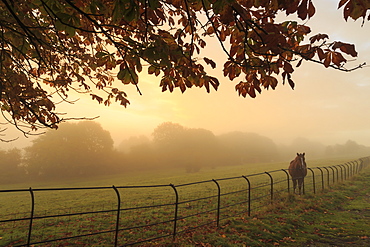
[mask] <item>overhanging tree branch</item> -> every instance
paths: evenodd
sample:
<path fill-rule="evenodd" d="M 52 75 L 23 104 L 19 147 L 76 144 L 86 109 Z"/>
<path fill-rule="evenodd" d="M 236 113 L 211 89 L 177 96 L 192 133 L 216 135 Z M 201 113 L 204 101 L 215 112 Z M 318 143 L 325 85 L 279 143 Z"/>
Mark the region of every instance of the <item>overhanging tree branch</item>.
<path fill-rule="evenodd" d="M 140 95 L 139 81 L 144 61 L 149 74 L 161 76 L 160 85 L 163 91 L 178 88 L 183 92 L 192 87 L 204 87 L 208 93 L 212 87 L 217 91 L 219 80 L 209 74 L 204 67 L 204 62 L 212 68 L 216 68 L 215 57 L 202 58 L 201 49 L 205 49 L 209 40 L 214 39 L 220 44 L 221 50 L 227 57 L 223 62 L 223 76 L 231 80 L 238 79 L 242 80 L 234 87 L 240 96 L 256 97 L 256 92 L 261 93 L 263 88 L 275 88 L 281 78 L 283 85 L 286 79 L 293 88 L 294 84 L 292 77 L 294 71 L 292 63 L 300 59 L 298 66 L 303 61 L 318 63 L 325 67 L 347 72 L 366 67 L 365 62 L 347 70 L 345 56 L 357 57 L 357 53 L 353 45 L 341 42 L 325 43 L 328 38 L 325 34 L 315 35 L 306 43 L 310 28 L 295 21 L 276 22 L 276 13 L 296 14 L 303 21 L 314 16 L 315 10 L 311 0 L 303 1 L 299 0 L 285 1 L 247 1 L 225 0 L 210 1 L 202 0 L 161 1 L 89 0 L 84 1 L 58 0 L 51 4 L 47 1 L 18 1 L 0 0 L 0 50 L 0 105 L 2 112 L 16 117 L 9 120 L 18 127 L 17 123 L 27 123 L 36 129 L 40 127 L 56 128 L 61 119 L 55 111 L 55 99 L 49 97 L 59 95 L 61 101 L 70 102 L 67 98 L 71 91 L 86 93 L 99 102 L 108 105 L 114 99 L 124 106 L 129 104 L 126 93 L 115 83 L 117 78 L 125 85 L 134 85 Z M 344 18 L 366 18 L 369 7 L 353 5 L 354 0 L 340 1 L 339 8 L 344 8 Z"/>

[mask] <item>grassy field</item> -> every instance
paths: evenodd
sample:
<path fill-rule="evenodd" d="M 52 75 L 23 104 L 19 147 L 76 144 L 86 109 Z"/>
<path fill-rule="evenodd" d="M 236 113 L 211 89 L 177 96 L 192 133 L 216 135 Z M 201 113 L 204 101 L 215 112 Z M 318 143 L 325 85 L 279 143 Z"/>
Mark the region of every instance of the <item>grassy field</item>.
<path fill-rule="evenodd" d="M 197 173 L 191 174 L 186 173 L 182 170 L 170 170 L 159 172 L 132 173 L 91 179 L 11 185 L 2 186 L 1 189 L 26 189 L 31 187 L 35 190 L 45 188 L 85 187 L 98 186 L 107 188 L 102 189 L 50 191 L 35 191 L 35 216 L 43 219 L 34 220 L 32 241 L 46 241 L 50 239 L 102 232 L 106 233 L 79 239 L 75 244 L 90 246 L 95 244 L 103 246 L 112 245 L 114 228 L 116 220 L 117 196 L 111 186 L 164 185 L 174 184 L 178 185 L 200 181 L 208 181 L 208 182 L 177 188 L 180 195 L 179 218 L 184 217 L 178 224 L 179 231 L 185 230 L 195 224 L 205 224 L 214 221 L 214 205 L 216 205 L 216 197 L 210 197 L 203 200 L 193 201 L 193 198 L 216 193 L 212 179 L 218 179 L 259 173 L 287 168 L 287 164 L 281 163 L 269 163 L 244 166 L 222 167 L 211 169 L 204 169 Z M 170 186 L 160 187 L 150 188 L 118 188 L 122 202 L 121 208 L 126 208 L 131 210 L 123 211 L 120 217 L 121 225 L 129 230 L 120 231 L 120 240 L 124 242 L 158 236 L 159 233 L 163 235 L 171 235 L 173 214 L 173 190 Z M 30 217 L 30 191 L 10 193 L 0 193 L 0 220 L 17 219 Z M 29 225 L 27 221 L 21 221 L 4 223 L 0 226 L 3 230 L 0 234 L 0 246 L 16 244 L 24 244 Z M 234 191 L 242 191 L 245 181 L 219 181 L 223 191 L 228 191 L 227 200 L 225 195 L 224 203 L 232 205 L 241 200 L 240 195 Z M 307 161 L 309 167 L 337 165 L 354 159 L 334 159 L 332 160 L 323 160 Z M 241 215 L 246 213 L 242 206 L 235 205 L 224 210 L 223 214 Z M 137 227 L 150 224 L 154 226 L 143 229 Z M 74 214 L 97 211 L 101 213 L 87 213 L 80 215 Z M 41 218 L 48 215 L 56 216 L 48 218 Z M 264 205 L 269 204 L 264 201 L 260 202 Z M 186 218 L 189 215 L 197 215 L 190 218 Z M 152 208 L 151 205 L 161 205 Z M 58 217 L 65 214 L 69 216 Z M 255 206 L 260 210 L 260 206 Z"/>
<path fill-rule="evenodd" d="M 198 231 L 179 236 L 176 243 L 158 243 L 158 245 L 169 246 L 258 246 L 313 246 L 318 247 L 341 246 L 370 246 L 370 168 L 353 179 L 337 185 L 324 193 L 303 196 L 291 195 L 277 199 L 273 204 L 265 208 L 252 218 L 244 217 L 236 217 L 226 222 L 219 229 L 208 227 Z"/>
<path fill-rule="evenodd" d="M 278 162 L 276 163 L 263 163 L 234 166 L 227 166 L 212 168 L 204 168 L 196 173 L 186 173 L 184 169 L 171 169 L 155 171 L 129 172 L 124 174 L 112 175 L 108 176 L 82 179 L 82 178 L 69 180 L 42 182 L 32 182 L 13 184 L 8 184 L 0 185 L 0 189 L 23 189 L 31 187 L 33 188 L 68 187 L 95 186 L 110 186 L 114 185 L 118 186 L 123 185 L 137 185 L 170 184 L 168 183 L 179 184 L 205 180 L 222 178 L 235 176 L 248 175 L 262 172 L 280 169 L 285 169 L 289 167 L 289 162 Z M 316 160 L 306 160 L 308 167 L 318 167 L 335 165 L 354 160 L 360 157 L 345 157 L 343 158 L 322 159 Z"/>

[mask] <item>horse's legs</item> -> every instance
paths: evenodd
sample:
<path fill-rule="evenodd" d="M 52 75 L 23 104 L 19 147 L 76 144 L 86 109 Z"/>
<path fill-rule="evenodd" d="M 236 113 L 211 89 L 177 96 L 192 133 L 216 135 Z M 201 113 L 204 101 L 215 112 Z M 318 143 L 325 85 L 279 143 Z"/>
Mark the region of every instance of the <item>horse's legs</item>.
<path fill-rule="evenodd" d="M 304 181 L 304 178 L 300 178 L 299 177 L 298 182 L 299 195 L 301 195 L 302 186 Z"/>
<path fill-rule="evenodd" d="M 292 179 L 293 183 L 293 193 L 296 193 L 297 181 L 297 179 Z"/>

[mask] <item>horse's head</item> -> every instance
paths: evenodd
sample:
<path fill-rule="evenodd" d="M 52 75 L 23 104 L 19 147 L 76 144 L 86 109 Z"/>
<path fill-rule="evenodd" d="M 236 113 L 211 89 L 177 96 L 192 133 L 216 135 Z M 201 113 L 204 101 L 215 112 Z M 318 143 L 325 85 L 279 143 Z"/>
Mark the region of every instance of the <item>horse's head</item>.
<path fill-rule="evenodd" d="M 297 153 L 296 161 L 297 159 L 299 162 L 299 168 L 302 169 L 306 169 L 305 154 L 306 153 Z"/>

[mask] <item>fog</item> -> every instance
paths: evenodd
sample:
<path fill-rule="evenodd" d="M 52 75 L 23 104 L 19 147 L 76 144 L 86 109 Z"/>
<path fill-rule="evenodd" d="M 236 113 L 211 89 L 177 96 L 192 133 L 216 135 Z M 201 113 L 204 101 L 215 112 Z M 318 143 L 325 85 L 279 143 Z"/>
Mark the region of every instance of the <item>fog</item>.
<path fill-rule="evenodd" d="M 153 130 L 165 122 L 177 123 L 189 129 L 203 129 L 212 133 L 214 137 L 230 144 L 240 142 L 244 145 L 254 145 L 243 143 L 231 136 L 262 138 L 269 146 L 260 152 L 271 152 L 276 147 L 277 156 L 266 155 L 272 160 L 278 159 L 287 159 L 288 153 L 307 152 L 309 157 L 320 157 L 330 145 L 333 155 L 340 146 L 355 144 L 361 147 L 370 146 L 370 114 L 367 113 L 370 106 L 370 68 L 366 67 L 349 73 L 338 71 L 305 61 L 299 68 L 295 68 L 293 79 L 296 84 L 294 91 L 287 85 L 279 85 L 275 90 L 265 91 L 255 99 L 238 97 L 234 87 L 238 81 L 230 81 L 222 76 L 222 58 L 221 51 L 217 69 L 209 73 L 218 77 L 221 83 L 219 90 L 206 94 L 205 89 L 191 88 L 183 94 L 177 91 L 172 93 L 166 92 L 162 93 L 158 83 L 160 79 L 143 73 L 140 79 L 139 86 L 143 96 L 137 93 L 135 86 L 123 86 L 130 100 L 130 105 L 126 108 L 113 104 L 109 108 L 92 101 L 88 95 L 70 94 L 69 101 L 79 100 L 73 104 L 64 103 L 57 106 L 57 112 L 66 113 L 65 117 L 99 117 L 96 121 L 110 134 L 116 149 L 122 149 L 125 154 L 137 152 L 144 163 L 149 161 L 141 153 L 143 149 L 148 153 L 153 151 L 151 146 Z M 343 21 L 342 10 L 337 10 L 337 1 L 315 1 L 317 14 L 306 23 L 312 27 L 312 35 L 319 33 L 328 33 L 331 40 L 339 39 L 345 42 L 356 44 L 359 57 L 348 64 L 347 68 L 354 67 L 363 62 L 369 62 L 370 52 L 370 42 L 368 38 L 370 26 L 368 21 L 362 28 L 360 21 L 355 22 L 351 20 Z M 8 150 L 30 146 L 39 136 L 25 137 L 12 126 L 1 126 L 9 129 L 3 133 L 8 139 L 19 138 L 14 142 L 0 143 L 0 149 Z M 219 47 L 215 44 L 203 55 L 216 52 Z M 204 158 L 199 155 L 199 162 Z M 236 156 L 230 153 L 229 158 Z M 138 147 L 137 141 L 142 142 Z"/>
<path fill-rule="evenodd" d="M 160 172 L 166 170 L 174 170 L 178 173 L 196 173 L 204 169 L 232 166 L 255 166 L 261 163 L 285 162 L 287 164 L 294 158 L 296 152 L 306 152 L 307 160 L 338 157 L 360 157 L 370 154 L 370 148 L 350 140 L 345 143 L 327 146 L 301 138 L 297 138 L 289 145 L 278 145 L 270 138 L 254 133 L 236 131 L 218 135 L 209 130 L 200 128 L 190 128 L 177 123 L 165 122 L 157 126 L 152 132 L 151 138 L 144 136 L 131 137 L 114 147 L 110 132 L 104 129 L 98 122 L 88 121 L 81 121 L 77 123 L 62 123 L 58 131 L 50 130 L 34 139 L 31 145 L 23 149 L 14 148 L 6 151 L 0 150 L 0 184 L 25 183 L 44 181 L 51 181 L 94 178 L 109 175 L 126 174 L 130 172 Z"/>

